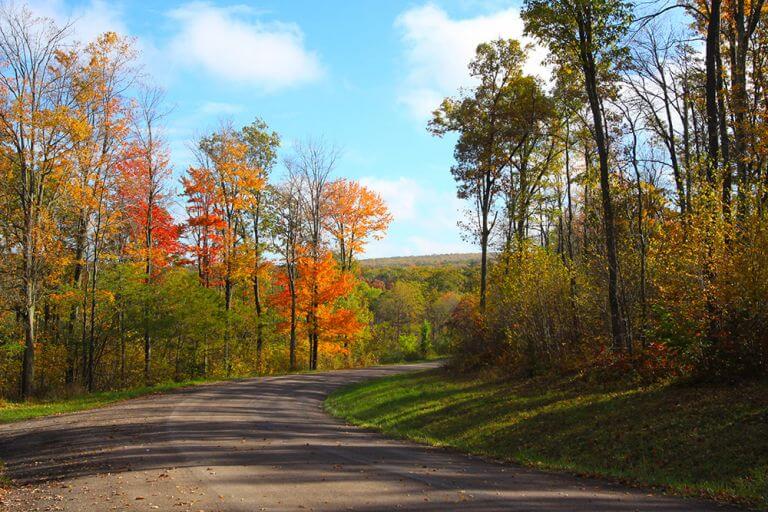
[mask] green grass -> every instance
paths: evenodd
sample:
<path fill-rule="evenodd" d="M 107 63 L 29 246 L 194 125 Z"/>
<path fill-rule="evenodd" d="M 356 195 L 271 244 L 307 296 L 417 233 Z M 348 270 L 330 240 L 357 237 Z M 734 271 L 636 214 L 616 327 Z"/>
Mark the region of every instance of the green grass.
<path fill-rule="evenodd" d="M 607 390 L 591 388 L 570 381 L 492 381 L 469 377 L 455 378 L 442 371 L 430 371 L 375 380 L 339 390 L 326 399 L 326 410 L 354 424 L 375 429 L 397 437 L 547 469 L 608 478 L 635 485 L 657 487 L 677 494 L 703 497 L 768 509 L 768 382 L 728 386 L 690 387 L 670 384 Z"/>
<path fill-rule="evenodd" d="M 189 380 L 180 382 L 169 382 L 143 387 L 124 390 L 99 392 L 68 398 L 42 401 L 16 402 L 0 402 L 0 423 L 8 423 L 56 414 L 72 412 L 97 408 L 119 401 L 150 394 L 165 392 L 183 387 L 202 384 L 209 381 L 201 380 Z"/>

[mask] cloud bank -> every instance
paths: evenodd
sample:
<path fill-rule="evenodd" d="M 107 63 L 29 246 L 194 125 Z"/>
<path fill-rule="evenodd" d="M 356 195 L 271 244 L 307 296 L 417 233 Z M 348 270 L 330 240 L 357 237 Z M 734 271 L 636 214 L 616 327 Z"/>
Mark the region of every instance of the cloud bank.
<path fill-rule="evenodd" d="M 168 47 L 172 58 L 184 66 L 198 69 L 215 79 L 253 86 L 269 91 L 315 81 L 324 74 L 317 53 L 306 49 L 302 32 L 296 24 L 279 22 L 264 22 L 254 19 L 252 11 L 245 7 L 218 7 L 205 3 L 190 3 L 169 12 L 168 16 L 177 24 L 178 30 L 172 37 Z"/>
<path fill-rule="evenodd" d="M 452 19 L 446 11 L 431 3 L 407 10 L 400 14 L 395 21 L 395 28 L 400 31 L 405 73 L 400 85 L 399 100 L 417 120 L 425 121 L 444 97 L 456 94 L 458 87 L 472 85 L 467 68 L 478 44 L 502 37 L 518 39 L 523 45 L 534 42 L 529 38 L 523 36 L 524 26 L 518 9 L 510 8 L 472 18 Z M 525 68 L 527 73 L 537 75 L 544 79 L 549 78 L 549 72 L 543 62 L 546 57 L 546 50 L 535 45 Z"/>

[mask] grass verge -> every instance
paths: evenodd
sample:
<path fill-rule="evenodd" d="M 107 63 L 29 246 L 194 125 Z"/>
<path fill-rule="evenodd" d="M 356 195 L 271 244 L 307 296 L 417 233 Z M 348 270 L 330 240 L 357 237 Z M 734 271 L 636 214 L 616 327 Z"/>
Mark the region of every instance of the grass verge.
<path fill-rule="evenodd" d="M 607 390 L 590 388 L 567 381 L 491 381 L 476 377 L 451 377 L 444 369 L 379 379 L 337 390 L 325 401 L 327 411 L 354 424 L 381 431 L 389 435 L 536 467 L 616 480 L 629 484 L 656 487 L 681 495 L 700 497 L 768 509 L 768 382 L 728 386 L 687 387 L 670 384 Z"/>
<path fill-rule="evenodd" d="M 189 380 L 178 382 L 169 382 L 148 386 L 123 390 L 98 392 L 69 398 L 40 401 L 18 402 L 0 402 L 0 424 L 19 421 L 56 414 L 65 413 L 97 408 L 119 401 L 157 393 L 165 392 L 176 389 L 200 384 L 212 381 L 200 380 Z"/>

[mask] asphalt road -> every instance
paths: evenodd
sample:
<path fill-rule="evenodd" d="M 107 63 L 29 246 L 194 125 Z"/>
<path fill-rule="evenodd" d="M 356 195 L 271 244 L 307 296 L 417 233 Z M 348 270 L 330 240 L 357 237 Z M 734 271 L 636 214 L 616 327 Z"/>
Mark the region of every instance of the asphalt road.
<path fill-rule="evenodd" d="M 663 497 L 598 481 L 540 472 L 395 440 L 342 424 L 323 413 L 322 401 L 328 393 L 339 386 L 369 378 L 426 368 L 430 363 L 256 379 L 195 387 L 170 394 L 127 401 L 107 408 L 0 426 L 0 459 L 6 462 L 8 474 L 20 485 L 0 498 L 0 510 L 19 511 L 50 510 L 79 511 L 258 511 L 297 510 L 544 511 L 723 511 L 723 507 L 699 502 Z"/>

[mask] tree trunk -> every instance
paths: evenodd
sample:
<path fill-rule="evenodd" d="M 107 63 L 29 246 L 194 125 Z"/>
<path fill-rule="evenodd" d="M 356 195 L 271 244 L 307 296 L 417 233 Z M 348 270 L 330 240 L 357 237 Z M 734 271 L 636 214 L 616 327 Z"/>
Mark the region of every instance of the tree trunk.
<path fill-rule="evenodd" d="M 261 373 L 263 370 L 263 337 L 262 306 L 260 296 L 259 263 L 260 257 L 260 208 L 261 196 L 259 193 L 257 206 L 253 216 L 253 228 L 255 257 L 254 268 L 253 284 L 254 304 L 256 316 L 256 341 L 257 363 L 257 372 Z"/>
<path fill-rule="evenodd" d="M 609 275 L 608 292 L 611 332 L 613 349 L 619 351 L 629 348 L 621 308 L 618 282 L 619 268 L 616 239 L 614 214 L 610 188 L 610 181 L 607 140 L 597 83 L 597 70 L 591 50 L 587 46 L 588 33 L 592 27 L 584 24 L 584 18 L 580 19 L 581 53 L 582 64 L 585 77 L 585 86 L 588 97 L 594 125 L 594 135 L 598 153 L 599 162 L 601 197 Z"/>
<path fill-rule="evenodd" d="M 255 275 L 253 283 L 253 288 L 256 317 L 256 341 L 257 363 L 257 372 L 261 373 L 263 370 L 263 334 L 262 311 L 262 307 L 260 299 L 260 285 L 258 275 Z"/>
<path fill-rule="evenodd" d="M 226 376 L 230 377 L 231 373 L 230 354 L 231 318 L 230 317 L 232 284 L 230 279 L 228 276 L 225 280 L 225 352 L 224 356 L 225 362 L 225 368 Z"/>
<path fill-rule="evenodd" d="M 574 259 L 573 234 L 573 210 L 572 187 L 572 181 L 570 159 L 570 123 L 566 124 L 565 157 L 566 187 L 567 203 L 567 214 L 568 216 L 566 224 L 567 234 L 566 246 L 568 255 L 568 261 L 570 293 L 571 317 L 572 328 L 571 339 L 574 345 L 579 341 L 580 335 L 580 331 L 577 306 L 576 287 L 576 277 L 573 271 Z"/>
<path fill-rule="evenodd" d="M 705 57 L 706 79 L 705 83 L 706 99 L 706 112 L 708 165 L 707 166 L 707 180 L 711 186 L 715 184 L 715 171 L 718 165 L 719 149 L 718 133 L 719 129 L 718 100 L 718 67 L 717 63 L 720 50 L 720 20 L 721 0 L 711 0 L 705 47 Z"/>
<path fill-rule="evenodd" d="M 717 82 L 718 121 L 720 140 L 720 166 L 722 170 L 722 209 L 726 219 L 730 217 L 731 205 L 732 174 L 730 156 L 730 145 L 727 127 L 725 99 L 725 89 L 722 76 L 723 72 L 723 65 L 720 50 L 716 56 Z"/>
<path fill-rule="evenodd" d="M 24 325 L 25 343 L 25 349 L 23 355 L 23 359 L 21 385 L 21 393 L 22 399 L 27 399 L 33 394 L 34 370 L 34 361 L 35 355 L 34 351 L 35 339 L 35 305 L 33 300 L 30 300 L 31 293 L 28 290 L 24 316 L 25 321 Z"/>
<path fill-rule="evenodd" d="M 481 235 L 481 264 L 480 297 L 480 310 L 485 311 L 486 304 L 487 284 L 487 256 L 488 238 L 485 231 L 485 227 L 487 224 L 487 219 L 484 219 L 484 225 L 483 232 Z"/>
<path fill-rule="evenodd" d="M 290 339 L 289 350 L 290 370 L 294 371 L 297 369 L 296 360 L 296 322 L 297 310 L 296 297 L 295 282 L 292 276 L 289 279 L 289 285 L 291 297 L 290 316 Z"/>
<path fill-rule="evenodd" d="M 145 385 L 151 385 L 152 381 L 151 368 L 152 344 L 150 329 L 150 312 L 149 295 L 151 291 L 152 277 L 152 259 L 151 254 L 153 238 L 153 230 L 152 225 L 153 219 L 152 210 L 154 197 L 151 193 L 148 200 L 147 215 L 147 224 L 145 232 L 145 246 L 146 250 L 145 269 L 146 274 L 145 279 L 145 283 L 147 296 L 145 297 L 144 310 L 144 375 Z M 152 169 L 151 164 L 150 160 L 150 169 Z"/>

